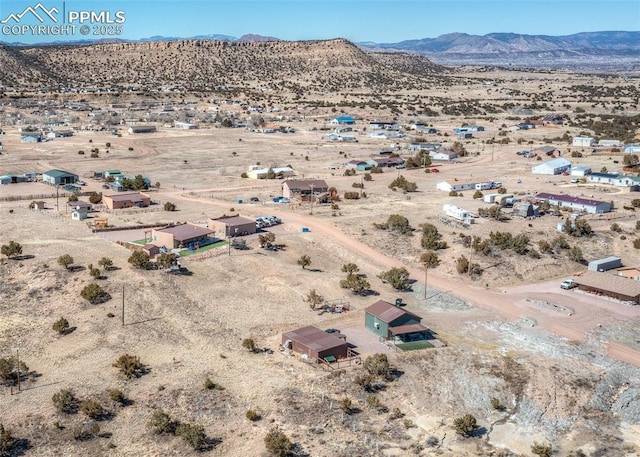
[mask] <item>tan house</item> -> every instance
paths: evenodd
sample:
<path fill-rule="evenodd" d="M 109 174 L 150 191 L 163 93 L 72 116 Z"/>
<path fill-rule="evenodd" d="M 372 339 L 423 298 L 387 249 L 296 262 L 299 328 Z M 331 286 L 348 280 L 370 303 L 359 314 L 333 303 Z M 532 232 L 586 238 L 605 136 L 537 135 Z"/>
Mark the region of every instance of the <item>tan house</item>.
<path fill-rule="evenodd" d="M 150 205 L 151 201 L 149 195 L 139 192 L 133 192 L 131 193 L 123 193 L 108 195 L 104 195 L 102 200 L 106 207 L 111 210 L 135 207 L 146 207 Z"/>
<path fill-rule="evenodd" d="M 238 215 L 227 216 L 223 215 L 221 217 L 209 220 L 208 225 L 209 229 L 211 229 L 216 237 L 221 238 L 225 238 L 231 236 L 242 236 L 256 233 L 256 220 Z"/>
<path fill-rule="evenodd" d="M 213 232 L 207 228 L 198 225 L 187 223 L 157 229 L 153 229 L 151 235 L 152 239 L 151 244 L 160 247 L 164 247 L 168 249 L 181 248 L 193 248 L 197 249 L 199 245 L 209 244 L 213 239 Z"/>
<path fill-rule="evenodd" d="M 321 200 L 328 195 L 328 186 L 325 180 L 311 179 L 309 180 L 288 180 L 283 183 L 283 191 L 282 193 L 283 197 L 290 199 L 296 199 L 305 201 L 316 200 Z"/>
<path fill-rule="evenodd" d="M 349 352 L 347 341 L 333 334 L 325 332 L 313 326 L 307 326 L 288 332 L 282 333 L 282 346 L 302 355 L 306 358 L 315 361 L 322 359 L 328 362 L 339 360 L 347 357 Z"/>

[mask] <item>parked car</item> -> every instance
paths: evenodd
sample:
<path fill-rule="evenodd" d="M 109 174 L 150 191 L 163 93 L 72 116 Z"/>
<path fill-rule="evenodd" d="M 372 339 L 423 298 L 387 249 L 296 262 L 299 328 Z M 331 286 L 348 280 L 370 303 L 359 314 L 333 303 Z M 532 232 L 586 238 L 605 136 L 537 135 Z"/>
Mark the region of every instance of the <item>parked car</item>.
<path fill-rule="evenodd" d="M 573 279 L 565 279 L 560 285 L 561 289 L 569 290 L 574 288 L 578 286 L 577 285 Z"/>
<path fill-rule="evenodd" d="M 571 183 L 579 183 L 579 179 L 577 178 L 572 178 L 571 181 Z"/>
<path fill-rule="evenodd" d="M 250 200 L 250 202 L 259 202 L 259 198 L 257 197 L 251 197 Z"/>
<path fill-rule="evenodd" d="M 336 333 L 340 333 L 340 330 L 333 328 L 329 328 L 325 330 L 325 332 L 331 334 Z"/>
<path fill-rule="evenodd" d="M 439 169 L 437 168 L 433 168 L 429 170 L 431 171 L 429 172 L 434 173 L 439 173 Z"/>

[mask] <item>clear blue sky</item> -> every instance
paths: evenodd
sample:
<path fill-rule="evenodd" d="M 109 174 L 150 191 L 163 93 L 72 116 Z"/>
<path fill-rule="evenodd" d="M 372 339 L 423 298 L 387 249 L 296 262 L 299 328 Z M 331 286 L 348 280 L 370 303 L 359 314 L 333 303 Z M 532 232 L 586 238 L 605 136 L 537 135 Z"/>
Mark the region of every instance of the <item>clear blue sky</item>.
<path fill-rule="evenodd" d="M 580 32 L 612 30 L 640 31 L 640 0 L 492 0 L 367 0 L 287 0 L 281 1 L 259 0 L 179 0 L 87 1 L 65 0 L 64 11 L 108 11 L 113 15 L 117 10 L 124 11 L 126 17 L 120 38 L 137 39 L 158 35 L 184 37 L 211 34 L 220 34 L 238 37 L 249 33 L 272 36 L 288 40 L 323 39 L 342 37 L 355 41 L 393 42 L 421 38 L 433 38 L 446 33 L 458 32 L 479 35 L 495 32 L 509 32 L 529 34 L 564 35 Z M 0 41 L 17 41 L 26 43 L 87 38 L 102 38 L 108 35 L 94 36 L 92 26 L 89 35 L 61 36 L 6 33 L 6 27 L 0 37 Z M 36 7 L 38 0 L 25 1 L 0 0 L 0 21 L 5 20 L 11 13 L 20 14 L 29 6 Z M 1 26 L 13 26 L 40 23 L 29 13 L 18 21 L 11 19 Z M 62 16 L 63 0 L 39 0 L 46 9 L 57 8 Z M 50 19 L 44 24 L 53 24 Z"/>

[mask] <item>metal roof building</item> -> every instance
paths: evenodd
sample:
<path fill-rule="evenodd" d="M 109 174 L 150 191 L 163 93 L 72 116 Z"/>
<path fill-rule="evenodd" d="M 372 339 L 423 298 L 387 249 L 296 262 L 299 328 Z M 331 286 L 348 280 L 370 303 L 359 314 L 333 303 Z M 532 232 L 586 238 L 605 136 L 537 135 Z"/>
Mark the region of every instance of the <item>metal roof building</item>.
<path fill-rule="evenodd" d="M 313 326 L 307 326 L 292 331 L 283 333 L 282 336 L 282 345 L 293 350 L 295 352 L 305 355 L 312 360 L 325 359 L 332 357 L 336 359 L 346 358 L 348 354 L 348 348 L 346 340 L 338 337 L 334 334 L 327 333 Z"/>

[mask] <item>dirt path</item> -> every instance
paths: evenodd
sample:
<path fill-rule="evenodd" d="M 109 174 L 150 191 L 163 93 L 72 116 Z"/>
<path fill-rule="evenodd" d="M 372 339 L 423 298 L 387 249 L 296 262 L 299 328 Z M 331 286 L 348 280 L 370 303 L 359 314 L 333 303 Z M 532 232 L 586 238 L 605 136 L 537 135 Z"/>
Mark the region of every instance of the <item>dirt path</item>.
<path fill-rule="evenodd" d="M 549 332 L 572 340 L 581 341 L 602 324 L 624 319 L 630 314 L 638 316 L 640 311 L 634 309 L 630 312 L 621 313 L 611 307 L 602 307 L 590 297 L 573 296 L 569 298 L 561 294 L 525 288 L 505 288 L 498 291 L 451 280 L 430 272 L 428 279 L 428 286 L 445 291 L 455 291 L 454 295 L 474 306 L 495 314 L 497 318 L 516 321 L 523 317 L 534 318 L 538 326 Z M 338 228 L 310 215 L 285 211 L 275 206 L 269 208 L 269 213 L 280 217 L 288 223 L 298 226 L 297 231 L 304 226 L 320 237 L 328 239 L 382 270 L 397 267 L 404 267 L 408 269 L 412 279 L 424 284 L 424 270 L 409 267 L 398 260 L 388 256 L 361 242 L 350 237 Z M 640 367 L 640 352 L 618 343 L 608 343 L 609 356 Z M 228 202 L 190 196 L 180 191 L 168 191 L 165 195 L 178 199 L 215 206 L 228 207 Z M 564 314 L 552 309 L 547 309 L 536 305 L 536 302 L 563 303 L 569 302 L 573 315 Z M 257 211 L 251 207 L 247 207 L 244 212 L 251 213 Z M 212 192 L 217 189 L 203 189 L 196 192 Z M 264 213 L 264 207 L 259 206 L 259 211 Z"/>

